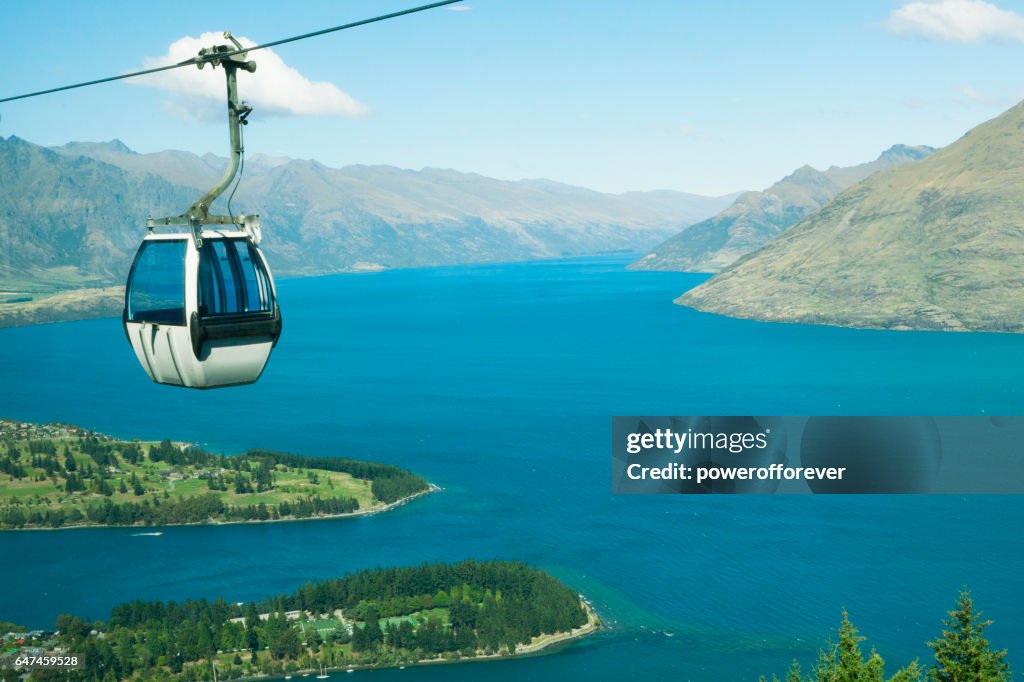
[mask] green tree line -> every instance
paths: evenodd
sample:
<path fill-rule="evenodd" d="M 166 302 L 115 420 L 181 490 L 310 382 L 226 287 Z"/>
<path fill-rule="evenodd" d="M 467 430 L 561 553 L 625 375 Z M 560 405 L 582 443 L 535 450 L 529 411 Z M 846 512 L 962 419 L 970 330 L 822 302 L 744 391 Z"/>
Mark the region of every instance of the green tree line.
<path fill-rule="evenodd" d="M 108 498 L 88 503 L 84 513 L 76 507 L 36 509 L 10 505 L 0 510 L 0 526 L 5 528 L 42 527 L 58 528 L 87 521 L 93 524 L 114 526 L 123 525 L 172 525 L 232 521 L 265 521 L 286 518 L 308 518 L 314 516 L 350 513 L 359 509 L 359 502 L 353 497 L 322 498 L 318 495 L 305 497 L 278 505 L 257 504 L 247 505 L 226 505 L 215 492 L 187 497 L 161 496 L 155 495 L 138 502 L 114 502 Z"/>
<path fill-rule="evenodd" d="M 960 594 L 955 607 L 942 622 L 943 628 L 939 636 L 926 644 L 932 649 L 934 660 L 929 667 L 924 667 L 916 659 L 887 678 L 884 660 L 873 647 L 866 656 L 860 647 L 866 640 L 851 622 L 847 612 L 843 611 L 837 641 L 820 650 L 813 670 L 805 676 L 799 663 L 794 661 L 783 679 L 788 682 L 1009 682 L 1013 679 L 1006 659 L 1007 651 L 994 649 L 985 636 L 985 631 L 993 622 L 982 618 L 982 613 L 975 609 L 969 590 L 963 589 Z M 782 682 L 777 675 L 773 675 L 770 682 Z M 759 682 L 769 682 L 763 675 Z"/>

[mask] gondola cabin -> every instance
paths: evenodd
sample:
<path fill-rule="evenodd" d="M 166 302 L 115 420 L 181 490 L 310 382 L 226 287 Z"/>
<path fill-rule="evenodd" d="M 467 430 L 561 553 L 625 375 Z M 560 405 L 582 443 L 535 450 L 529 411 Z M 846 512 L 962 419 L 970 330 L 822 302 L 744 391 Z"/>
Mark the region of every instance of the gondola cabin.
<path fill-rule="evenodd" d="M 271 273 L 251 231 L 204 229 L 198 241 L 191 232 L 148 235 L 143 241 L 132 264 L 126 290 L 123 316 L 124 330 L 143 369 L 155 382 L 194 388 L 212 388 L 253 383 L 259 378 L 281 333 L 282 324 Z"/>
<path fill-rule="evenodd" d="M 223 68 L 226 77 L 228 118 L 231 150 L 230 164 L 220 182 L 192 204 L 185 214 L 148 220 L 148 232 L 134 258 L 126 287 L 123 315 L 124 331 L 142 367 L 154 382 L 201 389 L 248 384 L 258 380 L 281 333 L 282 323 L 271 273 L 258 246 L 261 238 L 259 215 L 210 215 L 209 208 L 235 178 L 243 153 L 241 129 L 253 109 L 237 99 L 237 70 L 255 73 L 256 63 L 248 61 L 242 46 L 228 31 L 223 35 L 233 43 L 201 49 L 193 61 L 201 70 L 205 64 Z M 174 227 L 173 232 L 157 233 L 155 227 Z"/>

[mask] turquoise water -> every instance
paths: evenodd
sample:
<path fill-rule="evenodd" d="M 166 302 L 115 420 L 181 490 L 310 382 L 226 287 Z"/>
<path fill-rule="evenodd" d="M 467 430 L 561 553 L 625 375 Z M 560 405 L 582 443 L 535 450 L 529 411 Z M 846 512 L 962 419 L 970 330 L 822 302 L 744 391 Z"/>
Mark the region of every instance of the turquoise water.
<path fill-rule="evenodd" d="M 279 282 L 286 330 L 263 378 L 254 386 L 203 393 L 153 385 L 136 364 L 116 319 L 0 330 L 0 415 L 36 421 L 64 420 L 123 437 L 188 439 L 228 453 L 259 446 L 319 455 L 343 455 L 392 462 L 414 469 L 445 489 L 388 514 L 355 520 L 166 529 L 163 537 L 137 537 L 131 528 L 0 534 L 0 619 L 47 627 L 61 611 L 105 619 L 112 604 L 135 598 L 225 597 L 240 601 L 291 590 L 307 581 L 365 567 L 473 557 L 522 558 L 543 566 L 591 598 L 612 628 L 557 654 L 522 660 L 354 674 L 385 679 L 619 680 L 625 675 L 678 680 L 755 680 L 759 673 L 783 670 L 794 656 L 808 663 L 837 624 L 842 606 L 892 665 L 929 657 L 925 645 L 964 584 L 995 623 L 990 638 L 1024 667 L 1023 498 L 994 496 L 849 497 L 613 497 L 610 492 L 610 416 L 617 414 L 1024 414 L 1024 336 L 904 333 L 765 324 L 706 315 L 670 304 L 673 298 L 703 279 L 688 274 L 625 272 L 622 257 L 320 277 Z"/>

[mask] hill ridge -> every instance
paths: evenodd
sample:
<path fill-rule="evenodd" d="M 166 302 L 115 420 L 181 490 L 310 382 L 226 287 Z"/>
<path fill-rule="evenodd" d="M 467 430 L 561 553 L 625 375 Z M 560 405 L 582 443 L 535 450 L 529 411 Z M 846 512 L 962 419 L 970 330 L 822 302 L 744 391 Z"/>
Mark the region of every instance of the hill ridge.
<path fill-rule="evenodd" d="M 717 272 L 746 254 L 754 251 L 819 208 L 845 188 L 885 167 L 919 159 L 934 151 L 931 147 L 896 144 L 881 153 L 875 160 L 849 167 L 832 166 L 824 172 L 805 164 L 764 190 L 747 192 L 738 197 L 732 205 L 717 215 L 685 228 L 630 265 L 630 269 Z"/>
<path fill-rule="evenodd" d="M 705 197 L 673 192 L 616 196 L 547 181 L 505 181 L 447 169 L 407 170 L 384 166 L 332 168 L 314 160 L 276 160 L 248 163 L 233 202 L 233 210 L 262 214 L 265 253 L 276 275 L 298 275 L 574 256 L 642 249 L 728 205 L 729 197 Z M 172 150 L 139 155 L 120 141 L 74 142 L 49 149 L 13 136 L 0 140 L 0 252 L 0 326 L 119 313 L 113 288 L 122 285 L 148 216 L 177 215 L 222 177 L 227 161 L 210 153 L 203 156 Z M 212 210 L 227 213 L 223 196 Z"/>
<path fill-rule="evenodd" d="M 995 118 L 978 125 L 955 142 L 920 161 L 883 170 L 845 190 L 817 212 L 676 301 L 700 310 L 753 319 L 879 328 L 1024 332 L 1024 305 L 1020 293 L 1024 280 L 1024 199 L 1019 188 L 1024 185 L 1024 101 Z"/>

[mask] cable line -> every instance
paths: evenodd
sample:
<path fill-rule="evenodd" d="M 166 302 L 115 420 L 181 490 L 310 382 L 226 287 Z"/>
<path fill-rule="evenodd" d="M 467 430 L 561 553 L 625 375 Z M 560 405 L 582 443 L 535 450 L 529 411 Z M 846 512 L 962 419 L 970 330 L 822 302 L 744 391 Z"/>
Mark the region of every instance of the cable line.
<path fill-rule="evenodd" d="M 341 25 L 233 51 L 199 56 L 182 62 L 125 74 L 98 79 L 4 98 L 0 99 L 1 103 L 34 97 L 119 80 L 143 76 L 186 66 L 190 66 L 222 59 L 247 52 L 263 49 L 357 27 L 456 3 L 463 0 L 442 0 L 436 2 Z"/>

